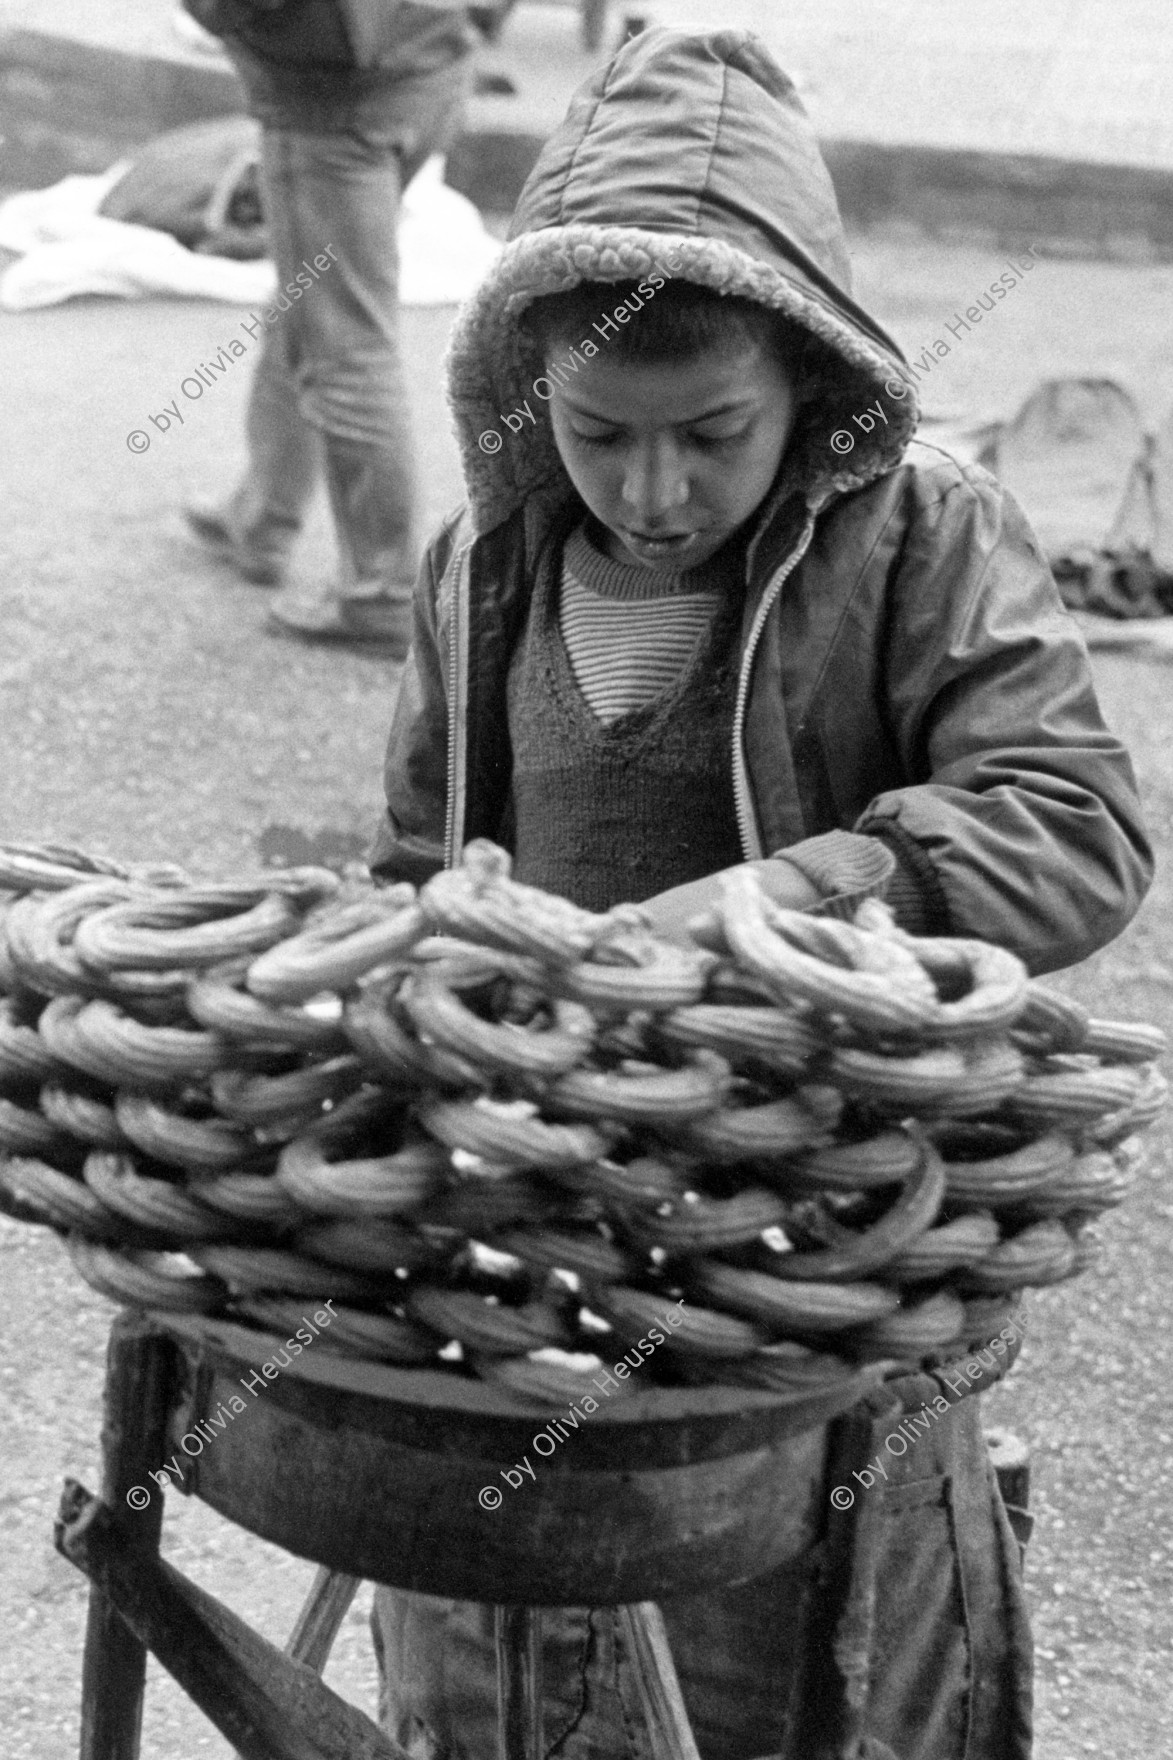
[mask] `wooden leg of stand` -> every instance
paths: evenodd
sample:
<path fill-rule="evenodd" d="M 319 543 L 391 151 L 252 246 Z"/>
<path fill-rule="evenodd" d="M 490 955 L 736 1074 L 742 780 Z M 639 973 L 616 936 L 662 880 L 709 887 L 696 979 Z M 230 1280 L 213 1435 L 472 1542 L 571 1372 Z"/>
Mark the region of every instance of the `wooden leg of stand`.
<path fill-rule="evenodd" d="M 246 1760 L 408 1760 L 405 1752 L 357 1709 L 329 1690 L 312 1669 L 290 1660 L 220 1602 L 158 1556 L 127 1552 L 114 1511 L 68 1479 L 56 1531 L 57 1549 L 97 1584 L 125 1621 L 189 1696 Z"/>
<path fill-rule="evenodd" d="M 361 1584 L 360 1578 L 332 1571 L 327 1567 L 319 1568 L 283 1653 L 294 1661 L 312 1669 L 319 1675 L 323 1673 L 340 1626 Z"/>
<path fill-rule="evenodd" d="M 157 1554 L 163 1517 L 163 1494 L 149 1475 L 165 1462 L 165 1426 L 170 1402 L 175 1387 L 176 1359 L 173 1344 L 139 1318 L 121 1314 L 113 1324 L 108 1347 L 103 1436 L 102 1500 L 115 1512 L 123 1545 L 128 1553 Z M 139 1760 L 147 1649 L 97 1588 L 91 1587 L 83 1663 L 81 1760 Z M 148 1502 L 138 1508 L 145 1491 Z"/>
<path fill-rule="evenodd" d="M 632 1656 L 646 1719 L 656 1760 L 700 1760 L 672 1657 L 662 1615 L 656 1603 L 647 1602 L 620 1608 L 621 1622 Z"/>
<path fill-rule="evenodd" d="M 322 1674 L 341 1624 L 361 1585 L 361 1578 L 333 1571 L 323 1566 L 318 1569 L 311 1589 L 285 1648 L 285 1653 L 296 1661 Z"/>
<path fill-rule="evenodd" d="M 538 1608 L 497 1607 L 495 1614 L 498 1692 L 498 1760 L 543 1760 L 541 1652 L 541 1613 Z"/>

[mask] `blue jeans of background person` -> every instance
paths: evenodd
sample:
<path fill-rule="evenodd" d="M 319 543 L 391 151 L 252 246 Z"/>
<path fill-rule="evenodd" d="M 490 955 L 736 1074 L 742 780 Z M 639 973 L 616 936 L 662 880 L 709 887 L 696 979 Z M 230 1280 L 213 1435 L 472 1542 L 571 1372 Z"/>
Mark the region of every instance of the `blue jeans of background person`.
<path fill-rule="evenodd" d="M 810 1503 L 809 1541 L 781 1568 L 743 1586 L 660 1603 L 702 1760 L 706 1760 L 1030 1760 L 1030 1640 L 1017 1551 L 984 1444 L 978 1397 L 965 1397 L 923 1429 L 898 1423 L 942 1391 L 930 1376 L 914 1375 L 891 1383 L 830 1429 L 826 1472 L 796 1471 L 795 1497 Z M 484 1760 L 496 1752 L 496 1682 L 492 1608 L 380 1588 L 372 1619 L 382 1678 L 381 1719 L 414 1760 Z M 546 1755 L 557 1760 L 652 1760 L 634 1677 L 613 1610 L 577 1608 L 543 1612 L 543 1668 Z M 829 1492 L 844 1484 L 855 1491 L 851 1509 L 834 1509 Z M 888 1479 L 852 1477 L 879 1454 Z"/>
<path fill-rule="evenodd" d="M 446 148 L 457 131 L 467 82 L 463 60 L 422 76 L 396 79 L 366 72 L 361 97 L 349 101 L 337 127 L 321 127 L 320 105 L 310 112 L 313 128 L 302 125 L 296 70 L 290 70 L 285 101 L 273 99 L 282 75 L 234 41 L 228 47 L 263 124 L 263 193 L 278 281 L 279 320 L 266 327 L 247 412 L 248 466 L 226 512 L 238 541 L 247 551 L 282 562 L 300 527 L 320 471 L 325 478 L 340 550 L 340 596 L 409 598 L 416 567 L 412 444 L 399 333 L 397 228 L 402 190 L 427 157 Z M 332 265 L 294 299 L 285 291 L 302 266 L 330 250 Z"/>

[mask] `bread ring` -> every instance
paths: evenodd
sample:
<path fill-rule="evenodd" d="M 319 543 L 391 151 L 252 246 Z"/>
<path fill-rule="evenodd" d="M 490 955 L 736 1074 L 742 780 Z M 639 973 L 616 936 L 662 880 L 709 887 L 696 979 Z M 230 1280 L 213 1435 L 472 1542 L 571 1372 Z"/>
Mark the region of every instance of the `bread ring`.
<path fill-rule="evenodd" d="M 59 1130 L 37 1106 L 25 1107 L 0 1096 L 0 1154 L 37 1157 L 53 1162 L 63 1154 L 70 1155 L 77 1148 L 74 1140 Z"/>
<path fill-rule="evenodd" d="M 1125 1106 L 1101 1117 L 1082 1133 L 1086 1140 L 1099 1146 L 1110 1148 L 1115 1147 L 1135 1133 L 1148 1128 L 1165 1109 L 1169 1096 L 1169 1084 L 1155 1065 L 1143 1068 L 1141 1085 L 1133 1100 Z"/>
<path fill-rule="evenodd" d="M 1126 1110 L 1136 1103 L 1145 1085 L 1145 1073 L 1139 1065 L 1124 1065 L 1113 1067 L 1072 1067 L 1057 1065 L 1053 1059 L 1049 1066 L 1028 1075 L 1005 1102 L 1004 1113 L 1016 1123 L 1029 1128 L 1066 1127 L 1087 1128 L 1106 1116 Z"/>
<path fill-rule="evenodd" d="M 920 1163 L 921 1152 L 917 1139 L 906 1131 L 888 1128 L 865 1140 L 837 1142 L 804 1155 L 798 1166 L 803 1176 L 810 1184 L 840 1191 L 850 1191 L 891 1184 L 909 1178 Z"/>
<path fill-rule="evenodd" d="M 602 939 L 615 932 L 644 921 L 632 907 L 622 907 L 600 916 L 583 910 L 564 899 L 511 880 L 509 855 L 484 840 L 476 840 L 465 848 L 459 867 L 434 874 L 420 893 L 420 903 L 430 921 L 443 932 L 561 965 L 585 959 Z"/>
<path fill-rule="evenodd" d="M 77 885 L 67 892 L 44 898 L 29 895 L 14 902 L 5 914 L 5 934 L 9 956 L 23 984 L 46 996 L 83 996 L 95 993 L 101 981 L 83 965 L 72 945 L 76 929 L 93 912 L 127 900 L 135 890 L 125 881 L 106 879 Z"/>
<path fill-rule="evenodd" d="M 66 1244 L 73 1264 L 85 1282 L 112 1302 L 165 1311 L 210 1314 L 223 1309 L 228 1291 L 217 1277 L 190 1270 L 190 1265 L 177 1256 L 155 1251 L 115 1250 L 73 1235 Z"/>
<path fill-rule="evenodd" d="M 342 1218 L 391 1217 L 413 1210 L 441 1188 L 449 1171 L 448 1158 L 437 1144 L 424 1140 L 408 1142 L 389 1154 L 329 1162 L 321 1143 L 309 1132 L 284 1146 L 278 1162 L 277 1178 L 286 1191 L 306 1210 Z"/>
<path fill-rule="evenodd" d="M 60 1072 L 61 1066 L 51 1053 L 35 1027 L 21 1022 L 16 1003 L 10 997 L 0 996 L 0 1084 L 21 1087 L 40 1083 Z"/>
<path fill-rule="evenodd" d="M 759 1326 L 716 1310 L 684 1303 L 624 1285 L 612 1285 L 595 1292 L 593 1304 L 612 1325 L 623 1340 L 651 1341 L 648 1351 L 639 1354 L 651 1357 L 660 1345 L 650 1334 L 656 1326 L 674 1354 L 705 1359 L 732 1359 L 748 1357 L 768 1341 L 768 1335 Z"/>
<path fill-rule="evenodd" d="M 486 1357 L 474 1363 L 477 1375 L 524 1398 L 543 1404 L 565 1407 L 587 1397 L 593 1398 L 605 1386 L 599 1376 L 604 1364 L 591 1352 L 571 1353 L 548 1348 L 513 1357 Z M 631 1383 L 613 1378 L 615 1387 L 606 1389 L 609 1399 L 625 1398 L 635 1391 Z"/>
<path fill-rule="evenodd" d="M 1029 977 L 1025 966 L 1017 956 L 1003 948 L 975 939 L 940 937 L 913 937 L 900 934 L 900 939 L 938 983 L 956 987 L 958 969 L 964 971 L 965 992 L 954 999 L 939 1001 L 929 1028 L 934 1039 L 953 1039 L 1000 1032 L 1014 1024 L 1021 1015 L 1029 992 Z"/>
<path fill-rule="evenodd" d="M 561 1317 L 545 1303 L 532 1303 L 520 1308 L 492 1303 L 478 1293 L 421 1285 L 410 1292 L 405 1303 L 408 1314 L 445 1339 L 456 1339 L 464 1348 L 487 1355 L 513 1356 L 547 1345 L 567 1344 L 569 1335 Z"/>
<path fill-rule="evenodd" d="M 1000 1240 L 999 1226 L 990 1211 L 975 1211 L 926 1230 L 883 1267 L 883 1275 L 887 1281 L 900 1284 L 932 1281 L 950 1272 L 980 1262 Z"/>
<path fill-rule="evenodd" d="M 513 1229 L 493 1236 L 492 1247 L 545 1270 L 566 1270 L 576 1274 L 589 1284 L 600 1282 L 611 1283 L 622 1281 L 636 1269 L 631 1257 L 597 1231 L 587 1233 L 547 1227 Z"/>
<path fill-rule="evenodd" d="M 701 1253 L 754 1241 L 766 1230 L 781 1225 L 787 1214 L 787 1204 L 774 1192 L 758 1187 L 749 1187 L 729 1199 L 717 1199 L 696 1195 L 679 1199 L 668 1213 L 641 1211 L 623 1218 L 623 1231 L 638 1240 L 645 1248 L 659 1247 L 671 1255 Z"/>
<path fill-rule="evenodd" d="M 549 1085 L 543 1100 L 549 1110 L 573 1118 L 613 1121 L 626 1124 L 678 1125 L 713 1111 L 719 1106 L 730 1083 L 729 1065 L 714 1053 L 698 1050 L 683 1068 L 666 1070 L 607 1071 L 578 1067 Z"/>
<path fill-rule="evenodd" d="M 221 1117 L 193 1118 L 169 1110 L 145 1095 L 123 1092 L 117 1096 L 114 1109 L 116 1121 L 127 1139 L 141 1151 L 166 1165 L 185 1169 L 197 1175 L 211 1175 L 239 1170 L 256 1152 L 257 1145 L 251 1131 Z"/>
<path fill-rule="evenodd" d="M 327 1299 L 363 1301 L 377 1301 L 386 1294 L 386 1280 L 347 1271 L 293 1253 L 275 1249 L 220 1245 L 192 1245 L 189 1256 L 219 1279 L 233 1291 L 246 1293 L 270 1291 L 302 1296 L 319 1303 Z"/>
<path fill-rule="evenodd" d="M 174 1244 L 230 1238 L 238 1229 L 227 1217 L 203 1206 L 183 1188 L 163 1180 L 141 1176 L 129 1154 L 94 1149 L 85 1161 L 84 1181 L 108 1209 L 153 1232 L 170 1236 Z"/>
<path fill-rule="evenodd" d="M 48 892 L 68 889 L 94 875 L 127 879 L 128 871 L 118 864 L 65 846 L 0 843 L 0 887 L 17 892 Z"/>
<path fill-rule="evenodd" d="M 1076 1268 L 1076 1246 L 1070 1235 L 1058 1221 L 1048 1220 L 1031 1224 L 1012 1237 L 1005 1239 L 978 1264 L 967 1269 L 962 1275 L 963 1289 L 992 1293 L 1031 1286 L 1043 1286 L 1062 1281 L 1071 1276 Z"/>
<path fill-rule="evenodd" d="M 853 1347 L 863 1355 L 914 1359 L 943 1350 L 963 1341 L 965 1329 L 965 1306 L 957 1296 L 949 1292 L 937 1292 L 900 1308 L 872 1323 L 855 1338 Z"/>
<path fill-rule="evenodd" d="M 112 1106 L 81 1093 L 59 1082 L 45 1084 L 40 1093 L 40 1106 L 46 1117 L 60 1130 L 88 1146 L 112 1149 L 123 1149 L 130 1146 L 129 1141 L 118 1122 Z"/>
<path fill-rule="evenodd" d="M 347 1043 L 339 1015 L 312 1013 L 298 1006 L 283 1007 L 264 1004 L 241 987 L 244 974 L 234 967 L 219 972 L 214 969 L 188 982 L 186 994 L 189 1011 L 199 1024 L 237 1043 L 264 1050 L 301 1050 L 327 1057 L 345 1051 Z"/>
<path fill-rule="evenodd" d="M 958 1149 L 982 1139 L 969 1137 L 963 1132 L 948 1131 L 935 1137 L 946 1160 L 946 1198 L 949 1203 L 968 1203 L 995 1209 L 1014 1205 L 1047 1188 L 1071 1166 L 1076 1154 L 1070 1138 L 1051 1133 L 1013 1149 L 977 1160 L 953 1158 Z"/>
<path fill-rule="evenodd" d="M 1167 1036 L 1159 1027 L 1135 1022 L 1122 1022 L 1093 1018 L 1088 1021 L 1085 1037 L 1079 1049 L 1082 1053 L 1095 1055 L 1108 1062 L 1145 1065 L 1165 1055 L 1170 1047 Z"/>
<path fill-rule="evenodd" d="M 236 915 L 210 909 L 204 896 L 194 889 L 171 896 L 117 904 L 87 915 L 74 932 L 74 947 L 83 964 L 102 974 L 126 968 L 149 971 L 205 966 L 264 948 L 292 933 L 301 919 L 291 900 L 275 891 Z"/>
<path fill-rule="evenodd" d="M 250 1075 L 239 1070 L 219 1069 L 212 1075 L 212 1096 L 217 1109 L 231 1120 L 269 1132 L 292 1120 L 304 1121 L 319 1110 L 325 1101 L 336 1101 L 360 1088 L 364 1076 L 359 1058 L 345 1055 L 302 1067 L 278 1076 Z"/>
<path fill-rule="evenodd" d="M 129 1232 L 123 1219 L 106 1207 L 84 1183 L 35 1158 L 10 1156 L 0 1158 L 0 1206 L 21 1219 L 105 1241 L 120 1241 Z"/>
<path fill-rule="evenodd" d="M 41 1016 L 38 1029 L 53 1055 L 112 1085 L 160 1091 L 206 1076 L 221 1067 L 231 1054 L 228 1042 L 213 1034 L 173 1026 L 147 1026 L 102 999 L 83 1002 L 61 996 L 49 1003 Z"/>
<path fill-rule="evenodd" d="M 609 1207 L 657 1207 L 666 1202 L 674 1202 L 698 1182 L 699 1170 L 688 1171 L 683 1167 L 651 1156 L 640 1156 L 625 1164 L 601 1159 L 569 1169 L 558 1170 L 555 1176 L 560 1184 L 583 1195 L 600 1199 Z"/>
<path fill-rule="evenodd" d="M 1096 1214 L 1121 1204 L 1134 1188 L 1135 1181 L 1131 1172 L 1119 1166 L 1111 1154 L 1103 1150 L 1082 1153 L 1061 1172 L 1040 1189 L 1031 1194 L 1022 1205 L 1022 1213 L 1032 1218 L 1062 1218 L 1074 1214 Z"/>
<path fill-rule="evenodd" d="M 690 1273 L 689 1281 L 704 1296 L 735 1313 L 751 1317 L 776 1334 L 780 1332 L 814 1336 L 842 1332 L 880 1318 L 899 1307 L 898 1292 L 870 1282 L 843 1284 L 828 1282 L 787 1282 L 768 1272 L 753 1271 L 711 1260 L 700 1262 Z"/>
<path fill-rule="evenodd" d="M 810 1022 L 792 1009 L 715 1003 L 699 1003 L 685 1007 L 677 1007 L 655 1022 L 657 1037 L 676 1047 L 703 1048 L 715 1051 L 727 1059 L 735 1071 L 763 1069 L 790 1077 L 801 1076 L 826 1046 L 826 1041 Z"/>
<path fill-rule="evenodd" d="M 738 866 L 722 875 L 722 918 L 726 938 L 741 962 L 766 983 L 781 1005 L 803 1002 L 822 1015 L 840 1015 L 859 1028 L 882 1033 L 923 1032 L 934 1016 L 938 1005 L 932 984 L 922 972 L 923 983 L 895 982 L 890 974 L 860 968 L 875 952 L 866 945 L 883 939 L 839 922 L 819 921 L 827 951 L 834 947 L 841 963 L 806 952 L 787 938 L 787 930 L 806 941 L 812 919 L 769 905 L 752 869 Z"/>
<path fill-rule="evenodd" d="M 300 933 L 252 961 L 245 981 L 250 992 L 264 1002 L 272 1004 L 301 1002 L 324 991 L 344 991 L 366 973 L 402 955 L 425 933 L 426 919 L 415 899 L 414 888 L 404 883 L 354 902 L 334 905 L 316 915 Z"/>
<path fill-rule="evenodd" d="M 307 1220 L 307 1214 L 278 1182 L 274 1174 L 248 1173 L 232 1173 L 191 1183 L 190 1191 L 202 1204 L 246 1223 L 264 1224 L 274 1229 L 283 1229 Z"/>
<path fill-rule="evenodd" d="M 705 990 L 708 974 L 716 963 L 715 957 L 698 949 L 675 946 L 645 931 L 612 934 L 597 951 L 596 958 L 554 968 L 547 979 L 552 992 L 603 1013 L 626 1013 L 633 1010 L 665 1011 L 699 1002 Z"/>
<path fill-rule="evenodd" d="M 1033 981 L 1027 985 L 1024 1003 L 1014 1023 L 1013 1032 L 1016 1041 L 1038 1054 L 1079 1052 L 1083 1048 L 1091 1018 L 1088 1010 L 1075 999 Z"/>
<path fill-rule="evenodd" d="M 913 1111 L 921 1116 L 970 1116 L 990 1111 L 1022 1087 L 1027 1072 L 1021 1052 L 1006 1040 L 980 1039 L 964 1046 L 949 1043 L 908 1055 L 891 1055 L 848 1046 L 836 1047 L 831 1053 L 827 1077 L 846 1093 L 877 1110 L 900 1116 Z"/>
<path fill-rule="evenodd" d="M 440 1047 L 421 1043 L 403 1028 L 387 1004 L 387 992 L 381 988 L 373 988 L 345 1001 L 342 1024 L 347 1037 L 369 1071 L 385 1085 L 409 1092 L 432 1087 L 456 1089 L 485 1087 L 484 1072 L 474 1063 Z"/>
<path fill-rule="evenodd" d="M 816 1350 L 791 1340 L 783 1340 L 763 1347 L 752 1356 L 733 1365 L 722 1377 L 736 1385 L 757 1387 L 803 1400 L 817 1398 L 821 1395 L 854 1390 L 859 1397 L 878 1381 L 880 1370 L 846 1362 L 830 1351 Z"/>
<path fill-rule="evenodd" d="M 312 1343 L 329 1352 L 409 1365 L 422 1365 L 435 1359 L 439 1342 L 435 1336 L 411 1321 L 387 1312 L 376 1313 L 332 1304 L 330 1323 Z M 297 1336 L 308 1320 L 301 1303 L 274 1296 L 257 1295 L 233 1302 L 233 1312 L 257 1323 L 269 1332 Z"/>
<path fill-rule="evenodd" d="M 410 955 L 412 963 L 434 973 L 451 989 L 459 991 L 482 986 L 502 977 L 538 990 L 546 985 L 548 971 L 541 961 L 532 957 L 442 934 L 428 934 L 413 945 Z"/>
<path fill-rule="evenodd" d="M 878 1221 L 853 1236 L 851 1242 L 809 1251 L 794 1251 L 778 1255 L 773 1274 L 783 1279 L 849 1281 L 866 1276 L 884 1267 L 930 1227 L 938 1214 L 946 1188 L 946 1169 L 940 1155 L 930 1142 L 923 1142 L 920 1165 L 906 1178 L 899 1196 Z"/>
<path fill-rule="evenodd" d="M 787 1160 L 798 1154 L 830 1144 L 833 1121 L 817 1116 L 797 1096 L 751 1106 L 721 1108 L 691 1122 L 679 1137 L 685 1149 L 699 1159 L 721 1165 L 749 1162 Z"/>
<path fill-rule="evenodd" d="M 516 1104 L 507 1108 L 489 1101 L 446 1100 L 421 1103 L 417 1110 L 421 1121 L 430 1134 L 450 1149 L 459 1149 L 501 1166 L 547 1170 L 575 1167 L 599 1159 L 609 1148 L 609 1138 L 586 1124 L 552 1124 L 535 1116 L 525 1116 Z"/>
<path fill-rule="evenodd" d="M 562 1002 L 554 1004 L 554 1026 L 538 1031 L 484 1020 L 475 1014 L 433 974 L 411 974 L 399 990 L 399 1002 L 423 1038 L 485 1069 L 523 1077 L 550 1078 L 566 1073 L 584 1059 L 594 1037 L 594 1021 L 586 1009 L 574 1003 Z"/>

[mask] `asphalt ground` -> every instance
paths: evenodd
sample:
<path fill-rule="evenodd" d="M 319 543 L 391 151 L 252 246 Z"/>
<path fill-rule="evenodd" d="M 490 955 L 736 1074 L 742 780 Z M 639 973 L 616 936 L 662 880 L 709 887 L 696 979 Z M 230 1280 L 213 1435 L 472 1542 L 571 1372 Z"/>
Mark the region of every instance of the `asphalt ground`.
<path fill-rule="evenodd" d="M 31 315 L 0 314 L 0 484 L 3 488 L 0 587 L 0 836 L 65 842 L 128 859 L 169 858 L 211 877 L 250 867 L 275 846 L 361 850 L 380 807 L 379 767 L 397 679 L 393 665 L 364 655 L 309 649 L 262 634 L 265 592 L 242 585 L 186 542 L 176 510 L 187 494 L 225 489 L 242 459 L 241 425 L 249 362 L 242 361 L 185 409 L 184 427 L 163 434 L 150 425 L 197 363 L 214 357 L 246 313 L 194 302 L 119 303 L 94 299 Z M 1153 1133 L 1151 1161 L 1133 1201 L 1106 1223 L 1103 1264 L 1077 1283 L 1035 1296 L 1023 1359 L 988 1411 L 1030 1443 L 1038 1524 L 1027 1559 L 1039 1654 L 1039 1760 L 1156 1758 L 1173 1750 L 1168 1352 L 1173 1314 L 1167 1272 L 1173 1235 L 1169 1123 Z M 0 1725 L 4 1760 L 62 1760 L 75 1751 L 84 1583 L 51 1549 L 50 1527 L 65 1473 L 96 1487 L 102 1352 L 111 1308 L 79 1284 L 53 1238 L 0 1220 Z M 925 388 L 930 407 L 958 419 L 1009 411 L 1046 372 L 1120 376 L 1155 423 L 1173 401 L 1173 269 L 1044 261 L 978 331 L 960 341 Z M 1095 662 L 1107 715 L 1132 746 L 1163 864 L 1153 896 L 1120 942 L 1063 980 L 1097 1010 L 1173 1025 L 1172 782 L 1166 756 L 1173 699 L 1167 665 L 1105 657 Z M 914 355 L 1000 271 L 997 257 L 970 250 L 942 250 L 890 235 L 858 241 L 858 291 Z M 226 1525 L 201 1505 L 169 1499 L 167 1555 L 280 1642 L 312 1577 L 311 1568 Z M 440 394 L 440 359 L 452 312 L 436 309 L 404 318 L 426 528 L 459 497 L 459 479 Z M 146 1760 L 222 1759 L 229 1750 L 165 1677 L 152 1669 L 143 1750 Z M 373 1711 L 373 1673 L 361 1602 L 344 1626 L 327 1679 Z M 330 542 L 319 510 L 298 565 L 306 582 L 329 566 Z M 136 429 L 152 437 L 142 454 L 126 444 Z"/>

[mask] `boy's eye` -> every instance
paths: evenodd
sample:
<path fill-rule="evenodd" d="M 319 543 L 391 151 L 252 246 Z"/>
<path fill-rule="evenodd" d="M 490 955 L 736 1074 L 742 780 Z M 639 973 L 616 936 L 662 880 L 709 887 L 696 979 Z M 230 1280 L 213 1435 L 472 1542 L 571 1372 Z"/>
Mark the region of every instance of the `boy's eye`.
<path fill-rule="evenodd" d="M 713 447 L 743 439 L 748 430 L 748 424 L 741 424 L 733 428 L 721 428 L 717 430 L 692 430 L 688 436 L 692 443 L 704 447 Z"/>
<path fill-rule="evenodd" d="M 619 439 L 619 431 L 614 429 L 589 432 L 573 427 L 571 431 L 577 441 L 585 445 L 602 446 L 613 444 Z"/>

